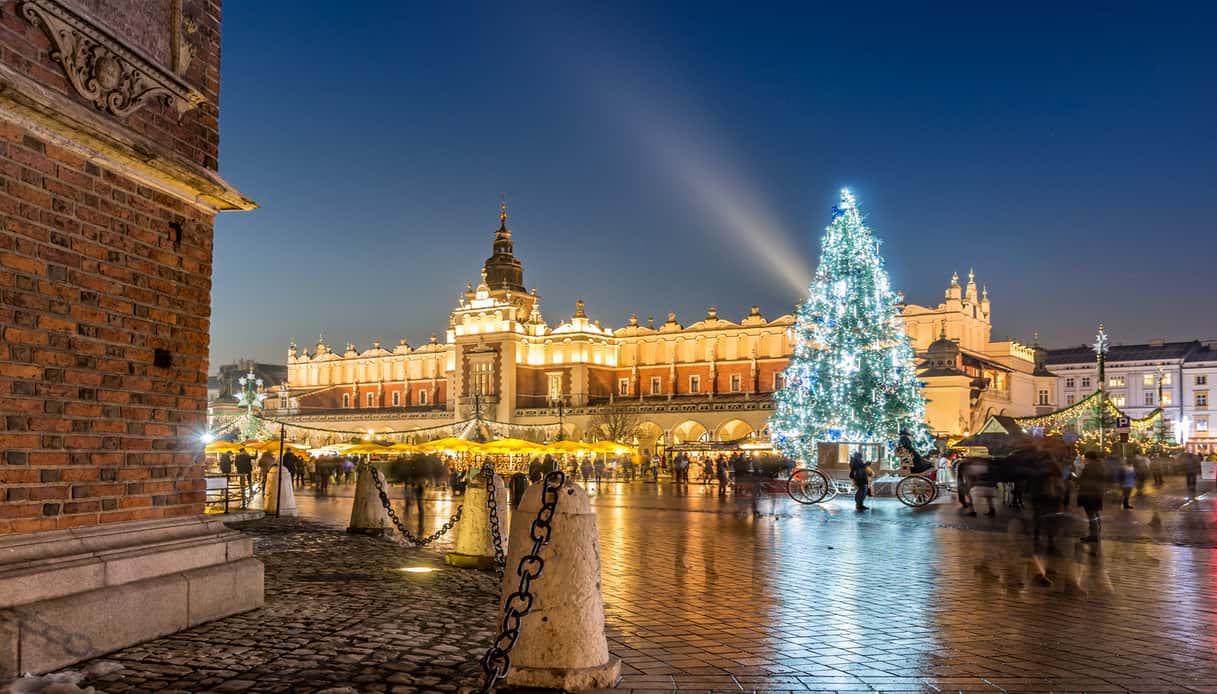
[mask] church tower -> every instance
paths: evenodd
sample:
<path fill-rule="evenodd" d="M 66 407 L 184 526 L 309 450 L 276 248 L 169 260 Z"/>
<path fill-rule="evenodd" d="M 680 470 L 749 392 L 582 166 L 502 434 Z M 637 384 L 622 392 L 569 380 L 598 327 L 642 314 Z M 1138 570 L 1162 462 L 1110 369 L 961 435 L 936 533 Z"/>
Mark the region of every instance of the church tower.
<path fill-rule="evenodd" d="M 523 281 L 523 271 L 522 264 L 513 254 L 512 232 L 507 228 L 507 216 L 505 199 L 501 204 L 500 219 L 500 228 L 496 231 L 492 256 L 484 262 L 484 272 L 485 282 L 491 290 L 509 290 L 527 294 Z"/>

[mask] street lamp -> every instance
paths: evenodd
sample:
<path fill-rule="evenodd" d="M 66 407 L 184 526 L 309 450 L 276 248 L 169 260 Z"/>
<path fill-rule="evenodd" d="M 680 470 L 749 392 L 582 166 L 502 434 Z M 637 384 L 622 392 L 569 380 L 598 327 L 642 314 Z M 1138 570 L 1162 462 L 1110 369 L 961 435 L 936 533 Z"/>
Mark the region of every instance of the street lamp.
<path fill-rule="evenodd" d="M 1096 354 L 1099 385 L 1099 400 L 1098 417 L 1100 433 L 1100 453 L 1105 446 L 1105 428 L 1104 424 L 1106 412 L 1105 404 L 1105 364 L 1106 356 L 1109 350 L 1109 340 L 1102 323 L 1099 323 L 1096 340 L 1092 348 Z"/>

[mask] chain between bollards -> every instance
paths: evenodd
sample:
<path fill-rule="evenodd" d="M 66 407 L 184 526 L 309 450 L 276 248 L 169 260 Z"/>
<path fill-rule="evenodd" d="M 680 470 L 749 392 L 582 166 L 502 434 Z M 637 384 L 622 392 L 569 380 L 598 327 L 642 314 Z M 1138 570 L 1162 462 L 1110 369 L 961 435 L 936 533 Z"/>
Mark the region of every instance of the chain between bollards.
<path fill-rule="evenodd" d="M 500 576 L 503 572 L 506 562 L 499 526 L 499 521 L 496 490 L 494 483 L 494 468 L 489 462 L 484 462 L 481 470 L 486 479 L 487 497 L 487 505 L 489 513 L 489 525 L 493 543 L 495 564 Z"/>
<path fill-rule="evenodd" d="M 560 471 L 553 471 L 544 476 L 542 506 L 530 526 L 529 535 L 533 542 L 530 552 L 520 559 L 516 572 L 520 578 L 519 589 L 506 598 L 501 630 L 482 660 L 484 679 L 479 692 L 483 694 L 492 691 L 497 681 L 505 676 L 510 668 L 510 655 L 519 637 L 522 617 L 528 614 L 533 607 L 534 597 L 530 589 L 532 582 L 540 576 L 544 567 L 544 561 L 540 556 L 540 549 L 549 542 L 552 531 L 552 521 L 555 513 L 560 491 L 565 482 L 565 474 Z"/>
<path fill-rule="evenodd" d="M 391 503 L 378 470 L 367 461 L 360 465 L 368 467 L 379 496 L 380 500 L 390 519 L 404 539 L 416 546 L 424 546 L 433 542 L 447 533 L 460 520 L 463 510 L 463 504 L 459 506 L 455 514 L 433 534 L 420 538 L 416 536 L 405 527 L 392 507 Z"/>

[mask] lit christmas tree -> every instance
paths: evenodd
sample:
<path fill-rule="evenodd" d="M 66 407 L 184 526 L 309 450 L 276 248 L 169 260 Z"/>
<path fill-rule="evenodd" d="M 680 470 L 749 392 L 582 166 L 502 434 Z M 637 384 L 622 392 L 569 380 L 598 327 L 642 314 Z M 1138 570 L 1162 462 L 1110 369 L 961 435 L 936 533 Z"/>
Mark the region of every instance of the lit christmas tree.
<path fill-rule="evenodd" d="M 898 317 L 897 295 L 891 290 L 877 241 L 865 224 L 852 193 L 844 189 L 823 237 L 818 268 L 810 288 L 810 297 L 797 308 L 793 355 L 784 375 L 785 386 L 775 395 L 776 407 L 769 425 L 778 448 L 797 461 L 812 466 L 816 464 L 818 442 L 879 443 L 892 453 L 902 429 L 910 431 L 915 447 L 924 452 L 930 441 L 924 421 L 925 402 L 916 375 L 913 349 Z"/>

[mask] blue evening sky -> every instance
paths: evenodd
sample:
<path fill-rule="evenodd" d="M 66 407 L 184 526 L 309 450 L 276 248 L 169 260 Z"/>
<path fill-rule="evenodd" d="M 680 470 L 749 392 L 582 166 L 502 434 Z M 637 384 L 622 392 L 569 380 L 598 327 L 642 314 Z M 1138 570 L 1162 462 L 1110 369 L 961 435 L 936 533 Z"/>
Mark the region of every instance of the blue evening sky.
<path fill-rule="evenodd" d="M 1081 344 L 1102 320 L 1115 342 L 1217 337 L 1217 57 L 1217 11 L 1212 3 L 663 3 L 595 2 L 445 3 L 231 0 L 224 5 L 220 167 L 222 175 L 261 205 L 259 211 L 220 215 L 216 227 L 211 365 L 244 357 L 283 363 L 290 338 L 310 347 L 323 332 L 330 345 L 421 342 L 446 328 L 448 312 L 490 252 L 501 193 L 506 193 L 518 256 L 551 324 L 572 314 L 577 297 L 606 325 L 621 326 L 631 313 L 695 322 L 714 304 L 722 317 L 739 320 L 756 303 L 769 318 L 789 312 L 804 295 L 838 188 L 851 186 L 880 239 L 893 283 L 913 303 L 937 305 L 952 273 L 973 268 L 993 299 L 994 333 L 1057 346 Z"/>

